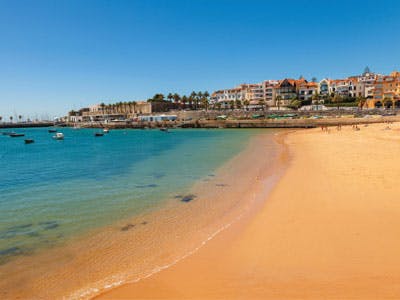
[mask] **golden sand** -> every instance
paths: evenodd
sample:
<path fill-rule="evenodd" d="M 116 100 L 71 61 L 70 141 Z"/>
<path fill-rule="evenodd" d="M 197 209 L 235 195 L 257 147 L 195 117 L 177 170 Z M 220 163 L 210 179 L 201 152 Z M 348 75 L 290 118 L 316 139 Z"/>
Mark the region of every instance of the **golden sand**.
<path fill-rule="evenodd" d="M 290 166 L 258 213 L 249 220 L 238 222 L 217 236 L 196 253 L 167 269 L 139 282 L 122 286 L 102 295 L 101 299 L 400 299 L 400 291 L 400 125 L 395 124 L 385 131 L 387 125 L 377 124 L 355 130 L 350 126 L 341 130 L 331 129 L 329 133 L 318 129 L 297 131 L 284 138 L 290 154 Z"/>

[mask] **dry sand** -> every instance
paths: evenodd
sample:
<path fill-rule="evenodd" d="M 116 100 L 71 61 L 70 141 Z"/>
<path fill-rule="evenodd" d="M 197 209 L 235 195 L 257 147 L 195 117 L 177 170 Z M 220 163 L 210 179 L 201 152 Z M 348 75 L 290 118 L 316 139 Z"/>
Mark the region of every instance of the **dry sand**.
<path fill-rule="evenodd" d="M 286 136 L 285 141 L 290 153 L 290 166 L 256 215 L 249 220 L 238 222 L 212 240 L 196 253 L 171 267 L 137 283 L 122 286 L 102 295 L 102 299 L 400 299 L 400 125 L 391 125 L 391 130 L 384 130 L 385 124 L 364 126 L 357 132 L 350 127 L 343 127 L 341 131 L 332 128 L 329 133 L 317 129 L 297 131 Z"/>

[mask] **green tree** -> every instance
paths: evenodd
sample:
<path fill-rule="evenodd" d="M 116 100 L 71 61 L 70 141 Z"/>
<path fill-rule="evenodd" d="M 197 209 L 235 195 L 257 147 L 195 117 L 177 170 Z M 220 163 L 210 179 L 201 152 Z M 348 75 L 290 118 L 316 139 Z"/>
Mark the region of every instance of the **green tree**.
<path fill-rule="evenodd" d="M 248 107 L 250 103 L 249 100 L 247 100 L 247 99 L 243 101 L 243 104 L 246 110 L 248 110 Z"/>
<path fill-rule="evenodd" d="M 173 94 L 171 93 L 170 92 L 167 96 L 167 98 L 171 103 L 173 99 Z"/>
<path fill-rule="evenodd" d="M 235 100 L 235 104 L 236 108 L 241 109 L 242 108 L 242 104 L 240 100 L 236 99 L 238 100 Z"/>
<path fill-rule="evenodd" d="M 279 94 L 277 97 L 276 95 L 276 105 L 278 108 L 279 111 L 280 109 L 282 98 Z"/>
<path fill-rule="evenodd" d="M 179 102 L 181 99 L 180 95 L 176 93 L 173 94 L 173 99 L 175 103 L 179 103 Z"/>
<path fill-rule="evenodd" d="M 341 108 L 340 107 L 340 105 L 343 101 L 343 97 L 339 94 L 335 94 L 332 100 L 334 104 L 335 102 L 337 106 L 337 109 Z"/>
<path fill-rule="evenodd" d="M 318 104 L 319 102 L 320 96 L 318 92 L 319 91 L 314 91 L 316 92 L 312 95 L 312 99 L 313 103 L 314 103 Z"/>
<path fill-rule="evenodd" d="M 297 99 L 293 99 L 293 101 L 292 99 L 289 105 L 290 108 L 295 109 L 297 110 L 301 105 L 301 101 Z"/>
<path fill-rule="evenodd" d="M 185 95 L 183 95 L 181 99 L 182 102 L 184 106 L 185 107 L 188 102 L 188 97 Z"/>
<path fill-rule="evenodd" d="M 105 103 L 102 102 L 100 105 L 100 107 L 103 115 L 104 113 Z"/>
<path fill-rule="evenodd" d="M 358 96 L 357 98 L 356 96 L 356 102 L 359 108 L 360 107 L 362 110 L 363 108 L 363 107 L 366 102 L 366 98 L 362 96 Z"/>

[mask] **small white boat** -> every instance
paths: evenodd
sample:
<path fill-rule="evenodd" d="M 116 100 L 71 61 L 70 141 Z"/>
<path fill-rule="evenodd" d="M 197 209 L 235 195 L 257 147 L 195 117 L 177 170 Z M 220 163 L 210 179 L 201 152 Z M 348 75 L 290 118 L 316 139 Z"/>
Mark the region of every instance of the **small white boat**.
<path fill-rule="evenodd" d="M 103 133 L 109 133 L 109 129 L 105 128 L 103 129 Z"/>
<path fill-rule="evenodd" d="M 53 136 L 53 139 L 59 140 L 63 140 L 64 138 L 64 134 L 60 132 L 57 132 L 56 135 Z"/>

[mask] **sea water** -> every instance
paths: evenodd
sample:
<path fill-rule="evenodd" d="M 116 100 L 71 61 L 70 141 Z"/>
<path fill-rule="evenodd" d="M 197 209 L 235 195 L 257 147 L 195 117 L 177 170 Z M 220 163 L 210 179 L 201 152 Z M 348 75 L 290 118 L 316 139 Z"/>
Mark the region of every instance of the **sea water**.
<path fill-rule="evenodd" d="M 19 133 L 25 133 L 25 137 L 13 138 L 6 135 L 0 135 L 0 265 L 11 263 L 14 258 L 34 253 L 59 244 L 71 237 L 82 234 L 92 229 L 108 225 L 119 220 L 154 209 L 165 200 L 185 191 L 195 182 L 206 176 L 212 176 L 215 170 L 245 147 L 248 140 L 256 131 L 241 129 L 236 130 L 206 129 L 176 129 L 165 132 L 157 130 L 113 130 L 101 137 L 93 136 L 99 129 L 85 129 L 59 128 L 58 131 L 64 133 L 65 140 L 54 140 L 46 127 L 45 128 L 13 129 Z M 34 139 L 34 144 L 24 144 L 24 138 Z"/>

